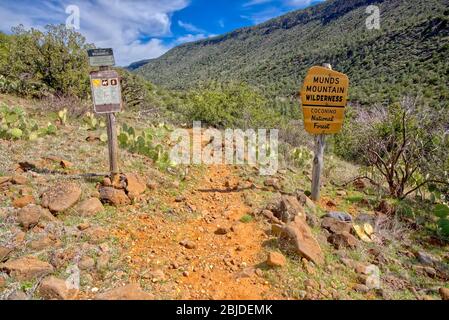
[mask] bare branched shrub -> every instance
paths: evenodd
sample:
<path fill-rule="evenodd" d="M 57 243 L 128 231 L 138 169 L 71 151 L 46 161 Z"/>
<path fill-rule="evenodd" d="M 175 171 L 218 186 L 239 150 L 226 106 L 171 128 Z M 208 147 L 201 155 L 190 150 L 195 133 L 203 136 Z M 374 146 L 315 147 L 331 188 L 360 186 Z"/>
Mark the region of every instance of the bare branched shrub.
<path fill-rule="evenodd" d="M 373 168 L 382 176 L 387 186 L 390 195 L 399 199 L 403 199 L 426 185 L 435 184 L 449 184 L 449 179 L 443 174 L 446 163 L 447 153 L 445 142 L 445 124 L 439 113 L 420 104 L 417 98 L 404 98 L 401 102 L 388 106 L 377 105 L 368 109 L 358 109 L 352 122 L 346 131 L 346 135 L 350 134 L 352 139 L 351 152 L 358 156 L 358 162 Z"/>

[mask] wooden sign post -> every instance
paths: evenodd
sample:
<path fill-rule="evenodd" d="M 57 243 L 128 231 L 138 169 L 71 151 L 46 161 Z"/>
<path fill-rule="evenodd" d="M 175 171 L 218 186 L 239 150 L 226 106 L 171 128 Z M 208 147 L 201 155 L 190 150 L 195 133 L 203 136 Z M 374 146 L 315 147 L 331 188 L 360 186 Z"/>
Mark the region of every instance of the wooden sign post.
<path fill-rule="evenodd" d="M 109 160 L 111 176 L 111 180 L 114 184 L 118 182 L 119 177 L 118 154 L 118 145 L 117 130 L 115 112 L 120 112 L 122 108 L 122 100 L 121 93 L 120 78 L 117 72 L 109 68 L 115 64 L 115 62 L 112 49 L 94 49 L 88 51 L 91 66 L 95 67 L 99 67 L 99 71 L 94 71 L 90 73 L 91 85 L 95 113 L 100 114 L 105 114 L 107 121 L 108 148 L 109 152 Z"/>
<path fill-rule="evenodd" d="M 313 162 L 311 198 L 315 201 L 320 200 L 320 192 L 322 171 L 324 166 L 324 152 L 326 144 L 326 134 L 335 134 L 341 131 L 344 119 L 345 109 L 347 102 L 349 83 L 349 78 L 344 74 L 332 70 L 331 64 L 324 64 L 323 67 L 312 67 L 306 76 L 301 93 L 302 107 L 303 111 L 305 128 L 308 133 L 315 135 L 315 154 Z"/>

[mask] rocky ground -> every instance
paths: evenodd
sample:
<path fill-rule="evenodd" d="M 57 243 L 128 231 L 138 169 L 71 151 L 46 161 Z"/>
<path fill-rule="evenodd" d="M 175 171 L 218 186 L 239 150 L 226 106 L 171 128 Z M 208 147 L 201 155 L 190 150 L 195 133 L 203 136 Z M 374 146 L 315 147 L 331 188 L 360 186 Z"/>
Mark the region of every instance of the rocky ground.
<path fill-rule="evenodd" d="M 0 140 L 0 299 L 334 299 L 448 299 L 449 261 L 448 244 L 437 238 L 426 229 L 426 215 L 413 219 L 394 219 L 395 208 L 361 180 L 342 189 L 335 186 L 334 177 L 343 175 L 336 169 L 326 177 L 322 200 L 318 203 L 311 201 L 303 191 L 309 187 L 309 172 L 293 169 L 282 169 L 275 177 L 265 178 L 259 176 L 257 168 L 225 166 L 193 166 L 166 172 L 156 170 L 148 158 L 121 151 L 121 168 L 124 173 L 118 181 L 112 182 L 107 176 L 107 146 L 73 124 L 61 128 L 57 136 L 43 138 L 36 142 Z"/>

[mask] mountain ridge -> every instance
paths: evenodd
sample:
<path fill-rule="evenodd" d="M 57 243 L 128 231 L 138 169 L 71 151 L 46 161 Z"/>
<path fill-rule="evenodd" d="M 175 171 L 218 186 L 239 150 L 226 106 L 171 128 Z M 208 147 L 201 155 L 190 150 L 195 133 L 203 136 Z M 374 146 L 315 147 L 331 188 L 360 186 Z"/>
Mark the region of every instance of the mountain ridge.
<path fill-rule="evenodd" d="M 449 92 L 437 81 L 446 75 L 448 67 L 443 61 L 449 50 L 449 0 L 410 0 L 330 0 L 302 10 L 294 11 L 256 26 L 242 28 L 214 38 L 184 44 L 174 48 L 159 58 L 150 61 L 134 71 L 156 84 L 171 89 L 188 89 L 200 83 L 210 81 L 243 81 L 260 88 L 269 96 L 294 97 L 307 70 L 311 66 L 328 62 L 337 70 L 348 74 L 355 85 L 351 91 L 351 97 L 362 102 L 393 100 L 412 92 L 436 101 L 449 98 Z M 368 30 L 364 24 L 369 15 L 365 11 L 368 5 L 378 5 L 381 15 L 381 30 Z M 441 92 L 441 96 L 428 92 Z M 421 78 L 416 79 L 416 74 L 421 74 Z"/>

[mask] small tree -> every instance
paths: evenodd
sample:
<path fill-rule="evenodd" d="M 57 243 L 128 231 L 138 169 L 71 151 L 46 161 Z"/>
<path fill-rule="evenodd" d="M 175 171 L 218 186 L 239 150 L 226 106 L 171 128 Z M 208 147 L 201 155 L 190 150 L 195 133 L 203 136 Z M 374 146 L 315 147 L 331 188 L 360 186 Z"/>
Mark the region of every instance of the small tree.
<path fill-rule="evenodd" d="M 426 107 L 419 106 L 417 99 L 405 98 L 401 103 L 397 103 L 387 107 L 379 106 L 366 110 L 359 110 L 349 130 L 354 135 L 352 141 L 358 141 L 355 145 L 356 152 L 360 157 L 359 161 L 366 165 L 374 167 L 381 175 L 388 186 L 389 194 L 395 198 L 402 199 L 429 184 L 449 184 L 449 180 L 445 171 L 447 156 L 447 148 L 445 149 L 445 125 L 438 113 Z"/>
<path fill-rule="evenodd" d="M 89 65 L 86 50 L 94 46 L 86 44 L 84 37 L 76 31 L 68 29 L 63 25 L 49 25 L 44 32 L 34 29 L 27 30 L 22 26 L 14 27 L 7 50 L 7 63 L 3 65 L 0 71 L 9 81 L 15 82 L 18 93 L 23 95 L 42 96 L 49 95 L 86 97 L 89 90 Z"/>

